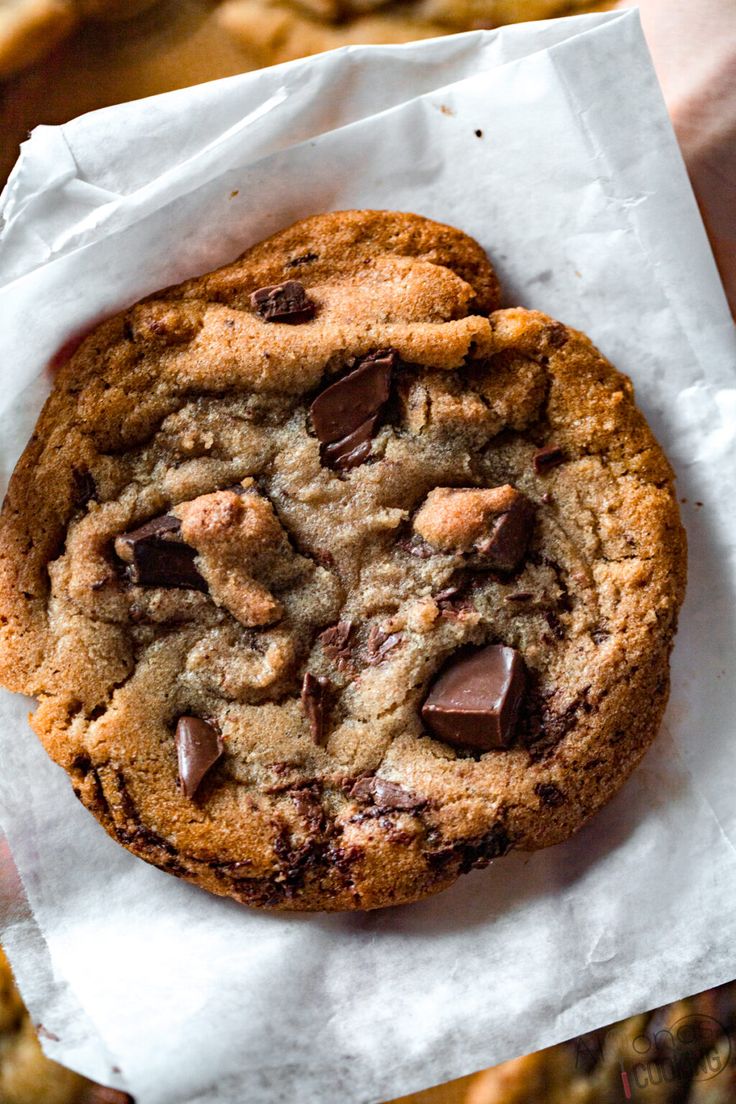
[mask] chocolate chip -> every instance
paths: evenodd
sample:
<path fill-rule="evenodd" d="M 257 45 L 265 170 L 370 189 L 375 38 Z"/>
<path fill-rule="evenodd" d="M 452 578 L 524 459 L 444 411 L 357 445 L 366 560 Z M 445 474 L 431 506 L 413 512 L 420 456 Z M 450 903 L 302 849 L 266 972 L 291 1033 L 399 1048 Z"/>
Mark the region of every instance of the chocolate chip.
<path fill-rule="evenodd" d="M 315 675 L 307 671 L 304 676 L 301 692 L 301 704 L 308 721 L 311 736 L 315 744 L 320 745 L 323 739 L 326 704 L 326 699 L 331 685 L 327 678 Z"/>
<path fill-rule="evenodd" d="M 209 723 L 194 716 L 184 715 L 178 719 L 175 736 L 181 787 L 184 797 L 193 797 L 206 773 L 223 754 L 223 741 L 217 730 Z"/>
<path fill-rule="evenodd" d="M 533 467 L 536 474 L 542 475 L 547 473 L 566 461 L 566 457 L 562 449 L 557 446 L 551 445 L 543 448 L 536 452 L 532 459 Z"/>
<path fill-rule="evenodd" d="M 284 322 L 296 324 L 310 320 L 314 316 L 316 304 L 309 298 L 303 285 L 297 281 L 291 280 L 277 285 L 260 288 L 253 292 L 250 297 L 251 305 L 258 315 L 267 322 Z"/>
<path fill-rule="evenodd" d="M 564 803 L 565 799 L 564 795 L 554 783 L 537 783 L 534 787 L 534 791 L 540 799 L 541 803 L 545 805 L 555 807 Z"/>
<path fill-rule="evenodd" d="M 480 650 L 453 660 L 435 682 L 421 709 L 422 719 L 436 737 L 452 745 L 479 751 L 509 747 L 514 739 L 517 720 L 527 681 L 524 661 L 516 649 L 501 645 L 489 645 Z"/>
<path fill-rule="evenodd" d="M 508 510 L 498 516 L 494 523 L 491 533 L 476 544 L 474 550 L 477 557 L 473 561 L 478 566 L 508 572 L 515 570 L 524 560 L 533 531 L 535 509 L 533 503 L 523 494 L 517 493 Z"/>
<path fill-rule="evenodd" d="M 367 643 L 368 659 L 369 664 L 375 665 L 381 662 L 389 652 L 401 642 L 403 638 L 402 633 L 388 633 L 380 629 L 374 623 L 370 630 Z"/>
<path fill-rule="evenodd" d="M 396 784 L 385 779 L 375 776 L 360 778 L 351 789 L 350 796 L 362 803 L 374 805 L 382 809 L 403 810 L 414 810 L 427 804 L 426 800 Z"/>
<path fill-rule="evenodd" d="M 76 508 L 83 509 L 91 501 L 96 499 L 97 489 L 94 479 L 89 471 L 82 471 L 74 470 L 72 474 L 73 482 L 73 501 Z"/>
<path fill-rule="evenodd" d="M 320 393 L 311 404 L 310 413 L 315 432 L 322 446 L 321 459 L 326 465 L 342 469 L 354 467 L 364 462 L 370 451 L 370 442 L 380 414 L 390 395 L 391 375 L 398 356 L 393 350 L 383 350 L 362 358 L 354 369 Z"/>
<path fill-rule="evenodd" d="M 153 519 L 137 529 L 122 534 L 116 538 L 114 545 L 117 556 L 127 565 L 126 574 L 135 585 L 171 587 L 206 591 L 206 583 L 193 563 L 197 552 L 180 539 L 181 521 L 172 515 L 164 515 Z"/>
<path fill-rule="evenodd" d="M 532 592 L 516 592 L 505 596 L 505 601 L 514 603 L 518 602 L 522 603 L 531 600 L 533 596 Z"/>

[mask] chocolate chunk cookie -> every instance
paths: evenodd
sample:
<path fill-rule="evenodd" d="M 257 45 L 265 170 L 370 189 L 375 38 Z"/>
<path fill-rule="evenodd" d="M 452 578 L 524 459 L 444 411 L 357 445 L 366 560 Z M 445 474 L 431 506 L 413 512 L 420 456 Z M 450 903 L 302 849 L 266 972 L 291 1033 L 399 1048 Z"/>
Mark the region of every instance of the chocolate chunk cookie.
<path fill-rule="evenodd" d="M 536 1053 L 507 1062 L 478 1074 L 471 1082 L 464 1104 L 589 1104 L 616 1104 L 628 1100 L 666 1104 L 730 1104 L 736 1097 L 736 1067 L 733 1056 L 733 1034 L 736 1027 L 736 986 L 733 982 L 578 1037 Z"/>
<path fill-rule="evenodd" d="M 11 482 L 0 523 L 0 675 L 7 686 L 40 699 L 32 723 L 52 757 L 68 772 L 77 795 L 115 838 L 140 857 L 215 892 L 262 907 L 312 909 L 374 908 L 422 898 L 513 848 L 540 848 L 566 839 L 616 792 L 654 738 L 668 693 L 668 659 L 685 582 L 685 546 L 669 466 L 633 400 L 631 383 L 606 362 L 586 337 L 533 310 L 498 310 L 498 282 L 481 248 L 464 234 L 413 215 L 356 211 L 308 218 L 247 251 L 237 262 L 145 300 L 94 330 L 62 370 Z"/>

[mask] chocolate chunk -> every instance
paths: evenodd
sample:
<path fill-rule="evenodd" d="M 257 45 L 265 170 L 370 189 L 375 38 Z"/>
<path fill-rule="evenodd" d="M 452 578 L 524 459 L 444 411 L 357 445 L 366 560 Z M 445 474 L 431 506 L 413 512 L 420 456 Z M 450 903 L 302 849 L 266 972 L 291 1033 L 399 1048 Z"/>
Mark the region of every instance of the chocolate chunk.
<path fill-rule="evenodd" d="M 318 638 L 328 658 L 336 662 L 338 669 L 343 670 L 350 665 L 352 657 L 352 650 L 349 641 L 353 626 L 352 620 L 341 621 L 322 632 Z"/>
<path fill-rule="evenodd" d="M 526 686 L 526 669 L 521 655 L 516 649 L 501 645 L 490 645 L 450 663 L 434 684 L 421 710 L 422 719 L 436 737 L 452 745 L 479 751 L 509 747 L 513 742 L 519 711 Z"/>
<path fill-rule="evenodd" d="M 114 544 L 116 554 L 127 566 L 127 576 L 135 585 L 207 590 L 206 583 L 193 563 L 197 552 L 180 539 L 181 521 L 172 515 L 164 515 L 153 519 L 142 526 L 117 537 Z"/>
<path fill-rule="evenodd" d="M 545 611 L 543 615 L 555 639 L 560 640 L 564 639 L 565 633 L 564 627 L 560 619 L 554 611 Z"/>
<path fill-rule="evenodd" d="M 466 580 L 462 584 L 449 587 L 434 596 L 434 600 L 443 618 L 453 620 L 460 619 L 463 614 L 474 609 L 473 603 L 468 596 L 463 593 L 464 587 L 468 585 Z"/>
<path fill-rule="evenodd" d="M 403 638 L 401 633 L 388 633 L 380 629 L 374 623 L 370 630 L 367 643 L 368 659 L 368 663 L 374 665 L 380 663 L 390 651 L 400 643 Z"/>
<path fill-rule="evenodd" d="M 552 783 L 537 783 L 534 787 L 534 791 L 540 799 L 541 803 L 545 805 L 555 807 L 564 803 L 565 797 L 556 784 Z"/>
<path fill-rule="evenodd" d="M 315 675 L 307 671 L 304 676 L 301 692 L 301 704 L 308 721 L 311 735 L 315 744 L 320 745 L 323 737 L 326 706 L 326 699 L 331 685 L 327 678 Z"/>
<path fill-rule="evenodd" d="M 178 719 L 175 736 L 181 787 L 184 797 L 193 797 L 206 773 L 223 754 L 223 742 L 219 733 L 211 724 L 196 717 L 185 715 Z"/>
<path fill-rule="evenodd" d="M 536 474 L 542 475 L 547 473 L 566 461 L 566 457 L 562 449 L 558 446 L 550 445 L 539 450 L 535 453 L 532 459 L 533 467 Z"/>
<path fill-rule="evenodd" d="M 341 470 L 346 470 L 358 466 L 364 462 L 370 453 L 373 432 L 378 416 L 373 416 L 344 438 L 333 443 L 324 445 L 321 451 L 322 460 L 329 466 Z"/>
<path fill-rule="evenodd" d="M 315 314 L 316 305 L 308 296 L 304 287 L 300 282 L 291 280 L 278 285 L 259 288 L 250 295 L 251 307 L 267 322 L 284 322 L 296 324 L 310 320 Z"/>
<path fill-rule="evenodd" d="M 322 445 L 321 458 L 326 465 L 343 469 L 357 466 L 366 459 L 370 451 L 370 441 L 375 430 L 379 415 L 390 395 L 391 374 L 398 356 L 393 350 L 383 350 L 364 357 L 353 370 L 329 386 L 317 396 L 311 405 L 310 412 L 315 433 Z"/>
<path fill-rule="evenodd" d="M 566 327 L 562 324 L 558 322 L 553 322 L 547 326 L 543 332 L 543 336 L 546 341 L 547 345 L 555 349 L 560 348 L 566 344 L 568 340 L 568 332 Z"/>
<path fill-rule="evenodd" d="M 505 828 L 501 823 L 497 821 L 485 835 L 471 839 L 459 841 L 433 851 L 424 852 L 430 869 L 441 870 L 457 860 L 459 873 L 467 873 L 473 869 L 480 869 L 489 865 L 493 860 L 506 854 L 514 844 Z"/>
<path fill-rule="evenodd" d="M 515 570 L 524 560 L 532 535 L 534 522 L 534 505 L 524 494 L 517 493 L 508 510 L 498 516 L 494 523 L 491 533 L 476 544 L 474 550 L 478 558 L 474 560 L 477 566 L 508 572 Z"/>
<path fill-rule="evenodd" d="M 411 810 L 423 807 L 427 802 L 412 792 L 396 784 L 385 779 L 374 776 L 360 778 L 351 789 L 350 796 L 365 804 L 373 804 L 379 808 L 397 810 Z"/>

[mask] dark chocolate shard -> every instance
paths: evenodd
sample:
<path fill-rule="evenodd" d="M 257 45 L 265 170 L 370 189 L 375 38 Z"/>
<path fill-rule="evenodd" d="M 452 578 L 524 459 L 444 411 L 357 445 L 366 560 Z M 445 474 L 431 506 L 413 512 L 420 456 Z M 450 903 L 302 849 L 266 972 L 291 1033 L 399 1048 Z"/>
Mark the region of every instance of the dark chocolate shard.
<path fill-rule="evenodd" d="M 325 630 L 318 637 L 327 657 L 335 662 L 339 669 L 344 669 L 349 666 L 352 658 L 352 648 L 349 640 L 353 626 L 353 622 L 349 620 L 341 621 Z"/>
<path fill-rule="evenodd" d="M 370 442 L 380 414 L 390 395 L 391 377 L 397 358 L 396 351 L 388 349 L 377 352 L 362 358 L 350 372 L 330 385 L 315 398 L 309 409 L 314 430 L 322 446 L 321 459 L 326 465 L 343 469 L 356 466 L 366 459 L 370 451 Z"/>
<path fill-rule="evenodd" d="M 305 672 L 301 692 L 301 704 L 308 722 L 311 736 L 315 744 L 321 745 L 323 739 L 327 699 L 331 685 L 327 678 L 320 676 L 316 676 L 310 672 Z"/>
<path fill-rule="evenodd" d="M 501 645 L 491 645 L 453 660 L 435 682 L 422 707 L 421 713 L 424 723 L 437 738 L 457 747 L 479 751 L 507 748 L 513 743 L 520 708 L 526 687 L 527 677 L 523 658 L 516 649 Z"/>
<path fill-rule="evenodd" d="M 364 462 L 370 453 L 373 433 L 378 415 L 374 415 L 345 437 L 332 443 L 324 445 L 321 450 L 321 458 L 328 466 L 341 470 L 346 470 L 358 466 Z"/>
<path fill-rule="evenodd" d="M 553 445 L 549 445 L 539 450 L 533 455 L 532 462 L 535 473 L 539 475 L 544 475 L 566 461 L 566 457 L 564 452 L 560 447 Z"/>
<path fill-rule="evenodd" d="M 449 587 L 434 595 L 434 600 L 443 618 L 453 620 L 460 619 L 465 613 L 473 610 L 473 603 L 463 591 L 468 582 L 464 580 L 460 584 Z"/>
<path fill-rule="evenodd" d="M 489 535 L 485 537 L 475 545 L 473 561 L 478 566 L 506 572 L 514 571 L 524 561 L 533 532 L 535 511 L 533 503 L 522 493 L 517 492 L 508 510 L 498 516 Z"/>
<path fill-rule="evenodd" d="M 205 591 L 208 587 L 194 564 L 197 551 L 182 541 L 180 533 L 182 523 L 173 515 L 163 515 L 149 521 L 139 528 L 122 534 L 115 539 L 114 546 L 117 556 L 125 563 L 127 576 L 135 585 L 170 587 Z"/>
<path fill-rule="evenodd" d="M 210 768 L 216 763 L 223 753 L 223 744 L 222 737 L 212 724 L 194 716 L 184 715 L 178 719 L 175 736 L 175 740 L 177 751 L 180 783 L 184 796 L 193 798 L 202 780 Z"/>
<path fill-rule="evenodd" d="M 372 804 L 382 809 L 401 810 L 409 811 L 420 808 L 427 804 L 426 799 L 419 797 L 411 791 L 385 779 L 376 776 L 359 778 L 350 791 L 350 796 L 364 804 Z"/>
<path fill-rule="evenodd" d="M 290 280 L 280 284 L 257 289 L 250 296 L 251 305 L 258 315 L 267 322 L 283 322 L 298 324 L 309 320 L 315 315 L 316 305 L 307 294 L 303 285 L 299 281 Z"/>
<path fill-rule="evenodd" d="M 404 636 L 400 633 L 389 633 L 380 629 L 374 623 L 370 630 L 367 643 L 368 663 L 372 665 L 379 664 L 393 648 L 395 648 L 402 640 Z"/>
<path fill-rule="evenodd" d="M 514 844 L 503 824 L 497 821 L 483 836 L 457 841 L 433 851 L 424 852 L 429 867 L 436 870 L 445 868 L 454 862 L 458 862 L 458 873 L 467 873 L 473 869 L 482 869 L 496 859 L 507 854 Z"/>

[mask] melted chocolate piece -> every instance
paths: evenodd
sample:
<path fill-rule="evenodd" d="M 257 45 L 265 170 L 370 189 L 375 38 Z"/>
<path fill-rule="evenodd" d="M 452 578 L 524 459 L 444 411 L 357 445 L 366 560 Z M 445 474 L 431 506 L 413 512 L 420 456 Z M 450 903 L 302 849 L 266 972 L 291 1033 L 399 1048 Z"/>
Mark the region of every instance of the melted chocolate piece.
<path fill-rule="evenodd" d="M 314 302 L 309 298 L 303 285 L 299 281 L 290 280 L 278 285 L 259 288 L 250 295 L 251 306 L 265 322 L 284 322 L 297 324 L 308 321 L 314 316 L 316 307 Z"/>
<path fill-rule="evenodd" d="M 326 705 L 326 699 L 331 685 L 327 678 L 320 676 L 316 676 L 310 672 L 305 672 L 301 692 L 301 703 L 310 728 L 310 733 L 315 744 L 320 745 L 323 740 Z"/>
<path fill-rule="evenodd" d="M 175 736 L 181 787 L 184 797 L 193 797 L 205 775 L 223 753 L 223 742 L 221 736 L 211 724 L 196 717 L 185 715 L 178 719 Z"/>
<path fill-rule="evenodd" d="M 354 369 L 321 392 L 311 404 L 310 412 L 315 432 L 322 446 L 321 457 L 325 465 L 344 470 L 362 464 L 370 453 L 370 442 L 380 414 L 390 395 L 391 375 L 398 356 L 393 350 L 385 350 L 363 357 Z"/>
<path fill-rule="evenodd" d="M 566 457 L 562 449 L 557 446 L 551 445 L 541 449 L 535 453 L 532 459 L 533 468 L 536 474 L 543 475 L 565 462 Z"/>
<path fill-rule="evenodd" d="M 137 529 L 122 534 L 116 538 L 114 546 L 116 554 L 126 565 L 126 575 L 135 585 L 207 590 L 206 583 L 193 563 L 197 552 L 180 539 L 181 522 L 170 514 L 153 519 Z"/>
<path fill-rule="evenodd" d="M 478 751 L 507 748 L 513 743 L 519 711 L 526 686 L 526 670 L 521 654 L 515 649 L 501 645 L 490 645 L 450 663 L 433 685 L 421 711 L 423 721 L 436 737 L 451 745 Z"/>
<path fill-rule="evenodd" d="M 361 778 L 355 783 L 350 792 L 351 796 L 362 803 L 371 804 L 383 809 L 400 810 L 412 810 L 423 807 L 427 802 L 410 791 L 396 784 L 385 779 L 375 776 Z"/>
<path fill-rule="evenodd" d="M 532 536 L 534 521 L 534 505 L 525 495 L 518 493 L 509 509 L 496 519 L 491 533 L 476 544 L 475 549 L 477 566 L 508 572 L 514 571 L 524 560 Z"/>
<path fill-rule="evenodd" d="M 342 439 L 330 444 L 323 445 L 321 452 L 322 460 L 329 466 L 343 471 L 358 466 L 364 462 L 370 453 L 372 436 L 377 420 L 377 414 L 364 422 L 355 430 Z"/>

